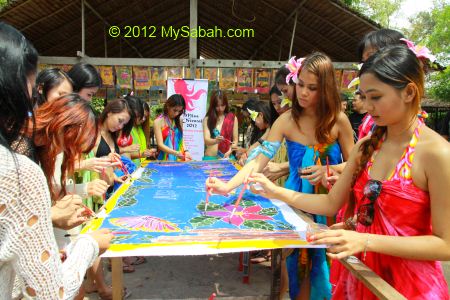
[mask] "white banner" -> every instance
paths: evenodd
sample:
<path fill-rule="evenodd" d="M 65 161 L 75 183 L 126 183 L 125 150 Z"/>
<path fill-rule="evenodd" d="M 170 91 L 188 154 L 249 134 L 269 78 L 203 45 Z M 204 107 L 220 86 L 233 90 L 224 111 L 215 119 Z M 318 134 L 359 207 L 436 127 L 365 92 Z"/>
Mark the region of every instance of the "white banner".
<path fill-rule="evenodd" d="M 204 145 L 202 121 L 206 114 L 206 110 L 208 90 L 208 79 L 190 79 L 168 78 L 167 83 L 167 98 L 174 94 L 180 94 L 184 97 L 186 105 L 186 111 L 183 117 L 183 137 L 186 149 L 189 151 L 193 159 L 201 161 L 204 154 Z"/>

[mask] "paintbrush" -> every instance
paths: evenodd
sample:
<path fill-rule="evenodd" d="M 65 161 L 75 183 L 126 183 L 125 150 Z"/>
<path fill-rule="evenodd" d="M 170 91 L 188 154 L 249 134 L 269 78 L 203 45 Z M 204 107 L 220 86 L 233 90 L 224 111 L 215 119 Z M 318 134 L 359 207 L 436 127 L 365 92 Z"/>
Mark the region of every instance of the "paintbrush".
<path fill-rule="evenodd" d="M 326 167 L 327 177 L 331 177 L 330 176 L 330 173 L 329 160 L 328 156 L 326 156 Z M 327 178 L 327 190 L 330 191 L 331 189 L 331 185 Z"/>
<path fill-rule="evenodd" d="M 242 199 L 244 193 L 248 186 L 248 180 L 251 175 L 253 172 L 253 167 L 250 172 L 245 179 L 243 183 L 244 183 L 244 185 L 240 192 L 240 193 L 236 201 L 233 209 L 231 214 L 229 218 L 229 219 L 231 223 L 231 218 L 232 218 L 234 214 Z"/>

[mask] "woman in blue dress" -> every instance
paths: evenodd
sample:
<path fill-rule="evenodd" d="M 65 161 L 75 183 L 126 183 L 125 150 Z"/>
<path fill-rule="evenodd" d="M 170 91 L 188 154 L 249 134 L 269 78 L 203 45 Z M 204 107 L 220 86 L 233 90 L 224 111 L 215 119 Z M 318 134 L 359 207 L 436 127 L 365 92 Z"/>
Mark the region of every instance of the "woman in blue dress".
<path fill-rule="evenodd" d="M 273 125 L 267 138 L 258 149 L 259 153 L 254 160 L 246 164 L 227 184 L 214 177 L 205 184 L 215 193 L 226 194 L 238 186 L 253 172 L 261 172 L 277 151 L 283 138 L 286 138 L 289 162 L 290 174 L 285 186 L 290 189 L 308 193 L 315 193 L 327 190 L 320 187 L 321 172 L 325 168 L 313 168 L 313 173 L 308 175 L 306 167 L 318 164 L 325 167 L 327 158 L 330 164 L 337 164 L 347 159 L 353 146 L 353 137 L 351 125 L 346 115 L 340 110 L 340 99 L 333 64 L 329 57 L 322 53 L 315 52 L 303 59 L 291 59 L 287 65 L 291 72 L 285 80 L 292 79 L 296 83 L 292 109 L 279 117 Z M 329 272 L 324 249 L 308 250 L 305 259 L 306 272 L 302 273 L 298 266 L 302 258 L 302 251 L 296 250 L 287 258 L 287 266 L 289 277 L 289 291 L 291 299 L 331 299 L 331 286 L 329 282 Z M 327 223 L 324 216 L 314 215 L 314 221 L 320 223 Z M 298 167 L 303 167 L 303 175 L 299 178 Z"/>

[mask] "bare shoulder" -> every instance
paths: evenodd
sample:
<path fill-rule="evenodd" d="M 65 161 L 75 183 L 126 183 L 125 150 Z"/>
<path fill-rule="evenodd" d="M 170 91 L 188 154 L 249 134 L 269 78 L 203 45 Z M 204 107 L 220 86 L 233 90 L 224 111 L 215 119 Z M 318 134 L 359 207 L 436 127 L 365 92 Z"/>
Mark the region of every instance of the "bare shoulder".
<path fill-rule="evenodd" d="M 433 130 L 427 127 L 423 127 L 422 131 L 419 138 L 416 148 L 416 154 L 421 161 L 422 159 L 425 165 L 436 165 L 437 163 L 450 161 L 450 143 L 437 133 Z"/>
<path fill-rule="evenodd" d="M 351 123 L 350 122 L 348 117 L 344 112 L 340 112 L 337 117 L 336 123 L 339 127 L 346 126 Z"/>

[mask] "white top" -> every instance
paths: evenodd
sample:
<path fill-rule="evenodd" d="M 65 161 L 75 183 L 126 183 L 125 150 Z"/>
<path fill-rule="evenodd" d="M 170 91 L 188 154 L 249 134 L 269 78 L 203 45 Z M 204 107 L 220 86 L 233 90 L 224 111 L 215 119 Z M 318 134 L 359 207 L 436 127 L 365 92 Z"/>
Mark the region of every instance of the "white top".
<path fill-rule="evenodd" d="M 23 155 L 16 154 L 12 155 L 6 148 L 0 145 L 0 271 L 0 294 L 2 299 L 10 299 L 21 293 L 28 299 L 71 299 L 76 296 L 83 279 L 86 270 L 93 262 L 98 255 L 98 244 L 93 238 L 87 235 L 81 235 L 66 248 L 67 260 L 63 263 L 61 262 L 53 231 L 50 213 L 51 203 L 50 196 L 45 177 L 40 167 Z M 36 293 L 36 297 L 30 297 L 26 288 L 30 288 Z M 51 256 L 47 259 L 43 259 L 47 254 Z"/>

